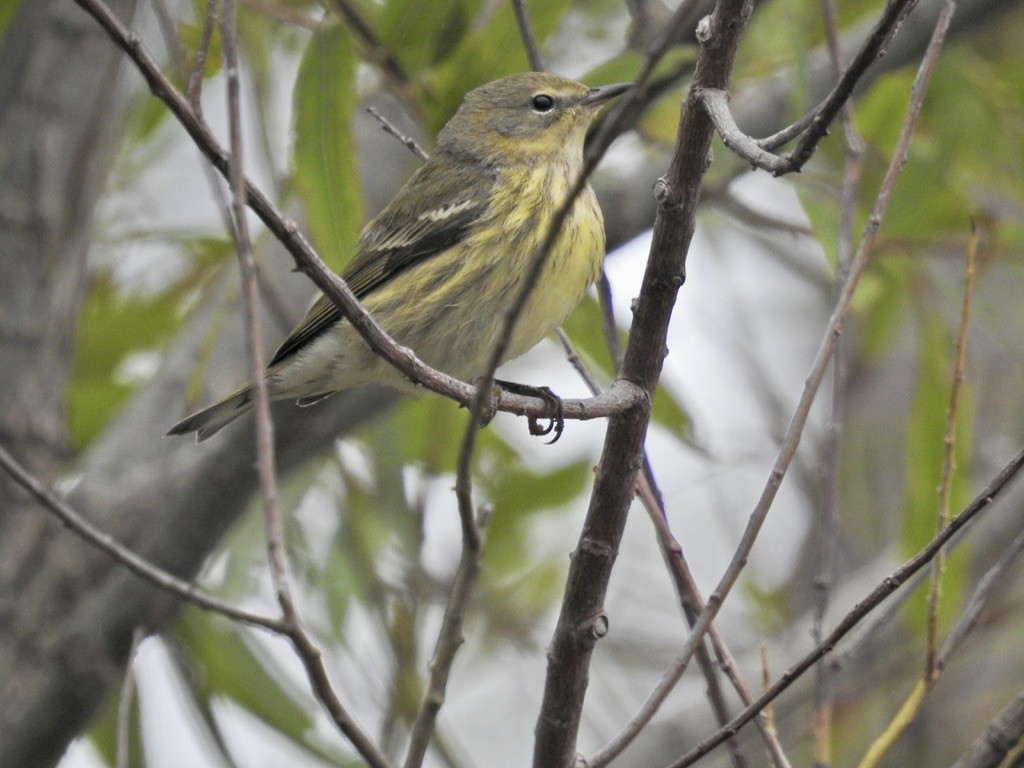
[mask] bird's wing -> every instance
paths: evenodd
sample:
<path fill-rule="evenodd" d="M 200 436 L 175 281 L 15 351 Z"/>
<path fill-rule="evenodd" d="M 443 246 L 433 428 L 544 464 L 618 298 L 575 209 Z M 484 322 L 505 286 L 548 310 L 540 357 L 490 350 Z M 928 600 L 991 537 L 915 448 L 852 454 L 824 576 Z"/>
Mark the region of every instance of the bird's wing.
<path fill-rule="evenodd" d="M 359 240 L 357 254 L 342 272 L 342 276 L 357 298 L 362 299 L 406 269 L 441 253 L 462 241 L 472 225 L 485 212 L 495 178 L 484 169 L 454 168 L 450 158 L 435 155 L 410 180 L 391 203 L 366 227 Z M 271 366 L 282 361 L 341 319 L 341 312 L 327 296 L 321 296 L 302 321 L 281 344 L 270 362 Z M 444 184 L 436 184 L 439 173 L 447 177 Z"/>

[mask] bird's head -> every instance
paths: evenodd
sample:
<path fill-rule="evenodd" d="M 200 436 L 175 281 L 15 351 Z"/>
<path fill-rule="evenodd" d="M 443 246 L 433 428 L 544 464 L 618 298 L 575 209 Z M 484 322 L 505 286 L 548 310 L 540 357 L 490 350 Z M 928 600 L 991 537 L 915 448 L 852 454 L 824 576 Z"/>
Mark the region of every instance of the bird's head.
<path fill-rule="evenodd" d="M 456 113 L 438 135 L 438 148 L 494 164 L 506 162 L 544 162 L 567 151 L 580 158 L 587 130 L 602 105 L 610 99 L 621 94 L 629 87 L 628 83 L 592 88 L 578 82 L 547 73 L 530 72 L 509 76 L 479 87 L 468 93 Z"/>

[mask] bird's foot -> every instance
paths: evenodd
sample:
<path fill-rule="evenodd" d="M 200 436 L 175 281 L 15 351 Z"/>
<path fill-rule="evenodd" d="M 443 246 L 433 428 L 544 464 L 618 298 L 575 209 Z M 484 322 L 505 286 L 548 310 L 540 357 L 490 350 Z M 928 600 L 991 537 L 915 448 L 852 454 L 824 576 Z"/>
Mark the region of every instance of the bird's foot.
<path fill-rule="evenodd" d="M 551 405 L 554 412 L 553 416 L 547 417 L 548 423 L 542 426 L 536 416 L 529 416 L 528 423 L 530 434 L 534 436 L 540 436 L 553 435 L 547 444 L 553 444 L 559 439 L 564 429 L 564 407 L 561 399 L 548 386 L 538 387 L 499 380 L 494 381 L 504 389 L 515 394 L 540 398 Z"/>

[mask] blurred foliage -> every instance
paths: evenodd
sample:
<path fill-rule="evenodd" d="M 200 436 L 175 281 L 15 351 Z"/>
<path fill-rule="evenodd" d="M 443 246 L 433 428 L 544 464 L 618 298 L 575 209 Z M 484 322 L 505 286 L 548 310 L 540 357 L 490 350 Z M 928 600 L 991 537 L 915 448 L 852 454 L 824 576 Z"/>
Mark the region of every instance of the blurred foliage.
<path fill-rule="evenodd" d="M 20 0 L 0 0 L 0 37 L 5 32 L 18 7 Z"/>
<path fill-rule="evenodd" d="M 147 298 L 125 296 L 107 279 L 99 278 L 81 314 L 76 351 L 76 363 L 68 399 L 68 421 L 73 446 L 83 447 L 96 437 L 134 391 L 136 382 L 123 378 L 118 372 L 128 353 L 157 349 L 161 343 L 170 339 L 177 328 L 177 298 L 169 293 Z"/>
<path fill-rule="evenodd" d="M 295 90 L 296 117 L 295 134 L 295 177 L 314 242 L 327 265 L 338 271 L 352 254 L 362 221 L 362 211 L 358 186 L 350 180 L 357 178 L 356 151 L 349 126 L 357 101 L 355 85 L 355 56 L 349 32 L 341 25 L 327 25 L 313 35 L 303 55 Z"/>
<path fill-rule="evenodd" d="M 858 393 L 894 367 L 908 386 L 899 424 L 887 425 L 906 442 L 893 502 L 897 520 L 886 519 L 884 502 L 849 531 L 891 534 L 899 554 L 910 554 L 934 533 L 955 320 L 957 270 L 974 216 L 990 240 L 988 269 L 1020 276 L 1024 238 L 1024 68 L 1017 66 L 1024 19 L 1019 13 L 995 29 L 981 30 L 946 51 L 939 65 L 907 164 L 850 317 L 851 392 Z M 354 3 L 405 76 L 395 83 L 367 63 L 365 42 L 340 23 L 328 2 L 241 3 L 241 37 L 260 166 L 271 170 L 275 203 L 300 212 L 302 225 L 330 266 L 339 270 L 351 253 L 364 217 L 353 125 L 364 97 L 385 89 L 432 135 L 451 116 L 467 89 L 528 66 L 510 3 L 479 0 L 364 0 Z M 373 628 L 384 677 L 378 705 L 389 711 L 380 730 L 399 733 L 416 708 L 452 573 L 436 564 L 437 550 L 458 558 L 426 532 L 458 528 L 452 484 L 466 413 L 440 397 L 411 398 L 287 481 L 281 502 L 289 514 L 288 544 L 303 595 L 304 615 L 332 652 L 359 658 L 345 638 L 356 617 Z M 576 459 L 534 470 L 498 429 L 481 431 L 473 469 L 477 502 L 492 506 L 483 576 L 471 612 L 490 645 L 526 643 L 560 597 L 566 565 L 563 546 L 556 557 L 537 545 L 537 534 L 580 501 L 592 478 L 590 462 Z M 159 352 L 182 328 L 192 308 L 233 257 L 227 237 L 184 228 L 169 239 L 189 256 L 187 269 L 150 294 L 127 291 L 110 268 L 96 274 L 80 320 L 75 369 L 68 395 L 69 423 L 75 446 L 82 449 L 99 435 L 140 383 L 123 375 L 132 354 Z M 218 731 L 210 702 L 227 698 L 318 760 L 343 766 L 348 758 L 316 736 L 317 709 L 250 633 L 194 611 L 186 611 L 176 634 L 178 655 L 208 729 Z M 804 54 L 824 41 L 818 0 L 759 3 L 740 53 L 736 86 L 756 90 L 757 80 L 790 66 L 798 73 L 790 110 L 795 119 L 806 106 Z M 572 49 L 571 30 L 587 29 L 586 46 L 603 54 L 585 58 L 581 79 L 596 84 L 632 79 L 643 56 L 623 48 L 619 3 L 529 2 L 537 37 Z M 903 122 L 914 67 L 881 76 L 856 103 L 856 125 L 868 147 L 856 218 L 860 235 Z M 834 267 L 843 154 L 842 131 L 836 129 L 794 184 L 819 244 Z M 674 140 L 695 46 L 686 44 L 673 51 L 655 72 L 667 90 L 639 119 L 637 152 L 663 152 Z M 123 185 L 129 186 L 164 149 L 166 110 L 149 96 L 132 99 L 122 138 Z M 237 598 L 250 592 L 263 560 L 259 524 L 245 523 L 233 533 L 216 562 L 215 591 Z M 615 377 L 598 303 L 589 297 L 565 325 L 573 344 L 604 387 Z M 959 413 L 951 509 L 959 510 L 975 490 L 977 390 L 968 386 Z M 793 621 L 805 571 L 795 564 L 793 582 L 778 586 L 744 584 L 760 628 L 775 630 Z M 865 743 L 864 732 L 891 716 L 883 695 L 858 691 L 838 703 L 837 745 Z M 695 450 L 692 409 L 674 387 L 661 386 L 654 402 L 654 420 L 685 450 Z M 969 584 L 972 551 L 964 546 L 948 563 L 942 619 L 955 618 Z M 200 39 L 205 0 L 196 0 L 177 28 L 190 60 Z M 710 183 L 722 185 L 748 171 L 717 142 Z M 189 399 L 197 396 L 220 327 L 216 319 L 207 331 L 189 386 Z M 838 8 L 844 32 L 872 18 L 879 3 L 855 0 Z M 904 611 L 910 655 L 920 637 L 922 601 Z M 222 81 L 217 31 L 204 75 L 211 93 Z M 979 299 L 975 322 L 985 331 L 1000 321 L 1000 308 Z M 113 713 L 98 726 L 94 738 L 105 757 L 112 755 Z M 273 156 L 275 132 L 290 129 L 288 159 Z M 852 544 L 845 567 L 860 565 L 867 555 Z M 287 22 L 289 13 L 318 24 L 313 32 Z M 851 506 L 874 507 L 871 486 Z M 0 30 L 14 6 L 0 2 Z M 218 317 L 233 311 L 231 296 Z M 819 489 L 801 488 L 811 500 Z"/>

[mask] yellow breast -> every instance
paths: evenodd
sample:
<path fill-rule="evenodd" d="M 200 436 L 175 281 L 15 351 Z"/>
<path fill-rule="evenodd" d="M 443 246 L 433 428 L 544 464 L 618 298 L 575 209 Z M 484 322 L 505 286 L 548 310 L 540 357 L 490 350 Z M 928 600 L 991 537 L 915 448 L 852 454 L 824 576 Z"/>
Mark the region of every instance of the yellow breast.
<path fill-rule="evenodd" d="M 509 350 L 508 359 L 520 356 L 560 325 L 580 302 L 599 273 L 605 246 L 603 218 L 594 193 L 588 185 L 577 198 L 554 246 L 546 258 L 542 273 L 517 324 Z M 521 168 L 512 171 L 520 182 L 501 185 L 507 194 L 516 198 L 505 201 L 496 200 L 495 210 L 516 210 L 502 229 L 514 245 L 509 259 L 513 262 L 509 275 L 518 278 L 510 287 L 508 300 L 514 292 L 514 287 L 526 272 L 533 255 L 546 238 L 554 216 L 563 204 L 576 177 L 577 169 L 568 165 L 555 168 L 537 167 L 524 174 Z"/>

